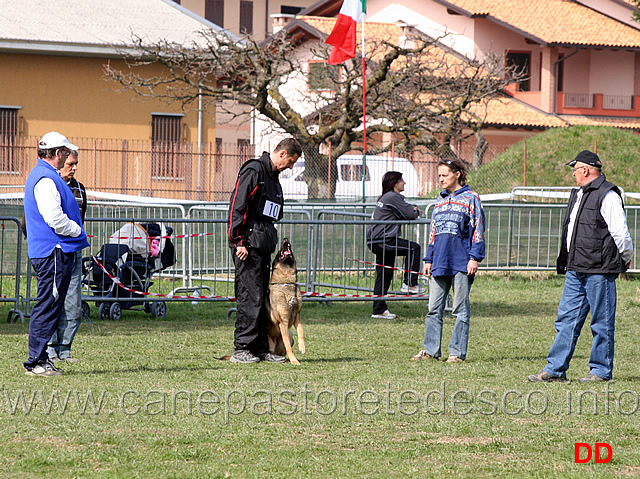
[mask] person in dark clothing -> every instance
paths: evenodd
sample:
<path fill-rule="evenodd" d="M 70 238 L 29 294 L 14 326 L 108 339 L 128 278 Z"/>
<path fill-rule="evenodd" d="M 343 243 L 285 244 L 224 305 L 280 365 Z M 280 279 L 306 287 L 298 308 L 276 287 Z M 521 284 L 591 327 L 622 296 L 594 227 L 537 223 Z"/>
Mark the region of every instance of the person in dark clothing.
<path fill-rule="evenodd" d="M 260 158 L 247 161 L 241 168 L 230 200 L 228 234 L 228 240 L 232 249 L 235 268 L 235 293 L 237 305 L 234 339 L 234 351 L 229 361 L 237 363 L 253 363 L 261 361 L 278 362 L 286 362 L 286 357 L 273 354 L 268 350 L 267 327 L 269 319 L 267 308 L 267 301 L 270 273 L 271 254 L 277 249 L 277 230 L 273 224 L 283 218 L 284 197 L 279 180 L 280 172 L 292 167 L 302 154 L 302 150 L 297 140 L 290 138 L 280 142 L 272 153 L 264 152 Z"/>
<path fill-rule="evenodd" d="M 47 353 L 51 361 L 64 361 L 70 363 L 76 362 L 76 358 L 71 356 L 71 345 L 80 326 L 82 317 L 82 250 L 75 252 L 75 260 L 64 307 L 59 318 L 58 325 L 49 342 Z M 85 186 L 75 179 L 78 162 L 78 152 L 72 150 L 71 154 L 60 171 L 60 175 L 70 188 L 80 208 L 82 225 L 83 226 L 87 208 L 87 199 Z"/>
<path fill-rule="evenodd" d="M 396 256 L 405 256 L 404 267 L 404 281 L 401 291 L 406 293 L 417 294 L 424 292 L 423 288 L 418 285 L 418 272 L 420 268 L 421 249 L 419 243 L 400 238 L 401 228 L 399 224 L 372 224 L 367 229 L 366 239 L 368 248 L 376 255 L 376 276 L 374 286 L 374 295 L 384 296 L 388 292 L 393 275 L 393 269 Z M 389 171 L 382 178 L 382 193 L 377 202 L 376 207 L 372 215 L 372 220 L 380 221 L 409 220 L 415 219 L 421 214 L 417 206 L 407 203 L 401 193 L 404 189 L 405 183 L 401 173 L 396 171 Z M 393 319 L 397 316 L 390 312 L 384 300 L 373 301 L 373 311 L 372 318 Z"/>
<path fill-rule="evenodd" d="M 566 374 L 582 328 L 589 312 L 591 312 L 591 328 L 593 339 L 589 364 L 590 372 L 579 380 L 580 384 L 612 380 L 616 303 L 617 296 L 615 280 L 619 274 L 627 270 L 633 254 L 633 243 L 627 227 L 623 204 L 619 188 L 606 180 L 599 156 L 585 149 L 566 165 L 571 167 L 578 188 L 572 190 L 564 219 L 559 256 L 557 263 L 557 272 L 566 276 L 555 325 L 557 333 L 547 357 L 548 364 L 538 374 L 527 376 L 530 382 L 541 382 L 566 381 Z"/>
<path fill-rule="evenodd" d="M 72 192 L 60 175 L 60 170 L 72 151 L 77 151 L 78 147 L 70 143 L 66 137 L 56 132 L 50 132 L 43 136 L 38 144 L 38 162 L 29 174 L 25 186 L 24 205 L 29 257 L 36 274 L 37 284 L 37 300 L 31 314 L 29 326 L 29 357 L 24 363 L 27 375 L 44 376 L 56 376 L 62 373 L 49 358 L 47 352 L 47 344 L 56 328 L 64 303 L 72 272 L 76 253 L 89 245 L 86 234 L 82 228 L 80 210 Z"/>

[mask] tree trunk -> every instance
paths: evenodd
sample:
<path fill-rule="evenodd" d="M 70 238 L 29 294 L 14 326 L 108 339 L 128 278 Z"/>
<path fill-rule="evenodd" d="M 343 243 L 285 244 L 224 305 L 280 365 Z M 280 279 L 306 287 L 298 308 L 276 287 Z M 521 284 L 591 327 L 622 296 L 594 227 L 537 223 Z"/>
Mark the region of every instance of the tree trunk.
<path fill-rule="evenodd" d="M 308 187 L 308 199 L 333 199 L 335 195 L 337 175 L 338 173 L 335 160 L 332 160 L 330 167 L 328 156 L 319 154 L 316 150 L 310 154 L 305 153 L 305 162 L 304 179 Z"/>
<path fill-rule="evenodd" d="M 488 148 L 488 143 L 480 131 L 478 129 L 475 133 L 477 140 L 473 156 L 473 168 L 474 170 L 478 168 L 484 164 L 484 160 L 485 154 Z"/>

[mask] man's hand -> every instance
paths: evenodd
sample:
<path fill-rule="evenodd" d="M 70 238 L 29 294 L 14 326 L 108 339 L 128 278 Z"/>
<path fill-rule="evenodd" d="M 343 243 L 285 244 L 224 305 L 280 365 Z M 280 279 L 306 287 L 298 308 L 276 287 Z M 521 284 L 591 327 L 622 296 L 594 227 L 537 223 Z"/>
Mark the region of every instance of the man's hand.
<path fill-rule="evenodd" d="M 427 276 L 431 276 L 432 263 L 425 263 L 423 267 L 423 272 L 422 270 L 423 275 Z"/>
<path fill-rule="evenodd" d="M 236 255 L 240 260 L 244 261 L 248 256 L 248 252 L 247 248 L 243 246 L 240 246 L 236 248 Z"/>
<path fill-rule="evenodd" d="M 467 268 L 467 273 L 468 275 L 472 275 L 476 273 L 478 269 L 478 263 L 475 259 L 471 259 L 468 261 Z"/>

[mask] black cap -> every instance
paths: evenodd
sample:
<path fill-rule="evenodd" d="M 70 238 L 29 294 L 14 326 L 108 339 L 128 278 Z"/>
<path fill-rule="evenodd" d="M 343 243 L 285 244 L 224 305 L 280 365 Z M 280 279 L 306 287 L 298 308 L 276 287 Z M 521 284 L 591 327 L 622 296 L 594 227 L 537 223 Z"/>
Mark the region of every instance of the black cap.
<path fill-rule="evenodd" d="M 577 155 L 575 159 L 565 164 L 569 166 L 573 167 L 577 162 L 579 162 L 599 168 L 601 168 L 602 164 L 597 154 L 587 150 L 583 150 Z"/>

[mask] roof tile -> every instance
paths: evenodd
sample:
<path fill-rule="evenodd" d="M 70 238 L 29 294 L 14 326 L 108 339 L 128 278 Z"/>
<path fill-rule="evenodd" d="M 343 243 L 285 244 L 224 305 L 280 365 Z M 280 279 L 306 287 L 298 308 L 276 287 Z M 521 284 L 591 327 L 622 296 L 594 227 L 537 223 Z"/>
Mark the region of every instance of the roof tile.
<path fill-rule="evenodd" d="M 218 28 L 209 22 L 178 5 L 160 0 L 111 0 L 107 2 L 100 0 L 2 0 L 0 11 L 0 42 L 21 42 L 25 44 L 46 43 L 57 45 L 83 45 L 110 46 L 116 44 L 131 44 L 132 34 L 154 43 L 163 39 L 173 42 L 186 43 L 201 41 L 201 37 L 196 32 L 209 28 Z"/>
<path fill-rule="evenodd" d="M 640 48 L 640 31 L 584 6 L 571 0 L 527 0 L 526 5 L 513 0 L 447 0 L 449 4 L 456 6 L 472 15 L 489 17 L 541 40 L 548 44 L 571 45 L 587 45 L 615 47 Z"/>

